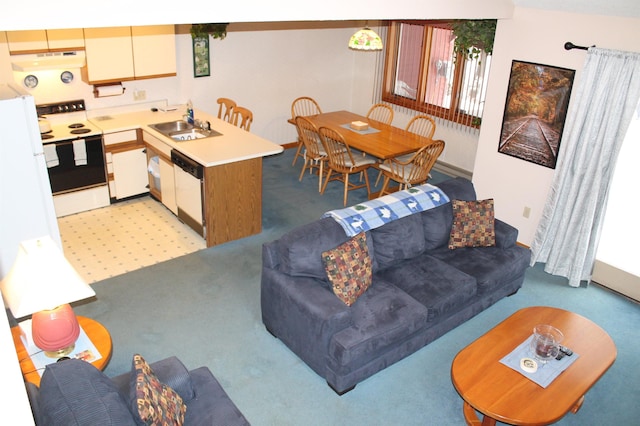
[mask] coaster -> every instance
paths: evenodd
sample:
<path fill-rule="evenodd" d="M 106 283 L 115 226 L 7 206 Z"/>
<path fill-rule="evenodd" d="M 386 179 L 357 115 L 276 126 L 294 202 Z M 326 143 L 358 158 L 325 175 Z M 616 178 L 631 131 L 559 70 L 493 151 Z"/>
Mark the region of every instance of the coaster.
<path fill-rule="evenodd" d="M 520 360 L 520 368 L 524 371 L 530 373 L 534 373 L 537 371 L 538 367 L 537 363 L 534 359 L 525 357 Z"/>

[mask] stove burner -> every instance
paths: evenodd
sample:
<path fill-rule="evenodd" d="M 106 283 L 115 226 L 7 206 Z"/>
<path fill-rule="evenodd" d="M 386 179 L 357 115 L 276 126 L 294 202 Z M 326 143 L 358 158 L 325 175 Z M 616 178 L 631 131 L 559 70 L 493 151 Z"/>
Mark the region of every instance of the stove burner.
<path fill-rule="evenodd" d="M 41 139 L 43 140 L 50 139 L 54 137 L 54 135 L 50 133 L 46 134 L 41 134 Z"/>
<path fill-rule="evenodd" d="M 69 125 L 68 124 L 68 128 L 74 129 L 79 128 L 85 127 L 83 123 L 74 123 Z"/>
<path fill-rule="evenodd" d="M 80 129 L 75 129 L 70 131 L 71 134 L 82 134 L 91 132 L 91 129 L 85 128 L 78 128 Z"/>

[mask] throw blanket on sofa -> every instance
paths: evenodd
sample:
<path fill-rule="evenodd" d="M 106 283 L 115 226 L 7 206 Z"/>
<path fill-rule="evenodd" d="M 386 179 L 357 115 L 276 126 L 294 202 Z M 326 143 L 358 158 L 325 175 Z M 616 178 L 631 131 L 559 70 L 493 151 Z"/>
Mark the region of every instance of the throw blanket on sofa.
<path fill-rule="evenodd" d="M 354 236 L 361 232 L 379 227 L 387 223 L 412 214 L 430 209 L 446 203 L 450 201 L 446 194 L 437 187 L 429 184 L 422 185 L 413 187 L 343 209 L 328 211 L 322 217 L 332 217 L 342 226 L 348 236 Z"/>

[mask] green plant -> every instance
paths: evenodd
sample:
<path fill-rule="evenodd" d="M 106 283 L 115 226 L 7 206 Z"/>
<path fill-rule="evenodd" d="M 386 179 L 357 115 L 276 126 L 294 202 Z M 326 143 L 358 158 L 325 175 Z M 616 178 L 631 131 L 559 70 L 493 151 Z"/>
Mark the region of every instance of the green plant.
<path fill-rule="evenodd" d="M 455 51 L 470 59 L 477 59 L 483 50 L 488 54 L 492 54 L 497 20 L 455 20 L 452 25 L 452 31 L 456 37 L 454 41 L 454 47 Z"/>
<path fill-rule="evenodd" d="M 227 32 L 226 29 L 229 23 L 205 23 L 203 24 L 192 24 L 190 31 L 192 38 L 205 38 L 210 35 L 214 39 L 218 38 L 222 40 L 226 37 Z"/>

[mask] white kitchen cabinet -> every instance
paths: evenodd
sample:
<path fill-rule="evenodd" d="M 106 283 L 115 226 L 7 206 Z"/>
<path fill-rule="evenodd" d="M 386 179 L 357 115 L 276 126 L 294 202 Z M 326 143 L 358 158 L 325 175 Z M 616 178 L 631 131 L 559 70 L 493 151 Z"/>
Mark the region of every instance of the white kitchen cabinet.
<path fill-rule="evenodd" d="M 103 137 L 105 148 L 105 153 L 109 184 L 110 195 L 112 199 L 118 200 L 149 192 L 149 183 L 147 175 L 147 157 L 144 143 L 142 141 L 137 130 L 128 130 L 128 131 L 105 133 Z"/>
<path fill-rule="evenodd" d="M 120 81 L 133 80 L 134 76 L 133 59 L 133 50 L 131 40 L 131 27 L 109 27 L 105 28 L 84 28 L 86 63 L 82 75 L 84 80 L 90 84 L 96 84 Z"/>
<path fill-rule="evenodd" d="M 175 26 L 171 25 L 159 25 L 157 26 L 93 28 L 84 30 L 87 65 L 83 70 L 83 79 L 90 84 L 98 84 L 149 78 L 176 76 Z"/>
<path fill-rule="evenodd" d="M 143 136 L 147 149 L 147 161 L 151 161 L 153 157 L 157 156 L 159 161 L 160 187 L 157 187 L 156 181 L 151 173 L 149 173 L 149 184 L 151 194 L 163 203 L 170 211 L 176 215 L 178 214 L 175 187 L 174 166 L 171 160 L 171 148 L 166 144 L 154 136 L 144 131 Z"/>
<path fill-rule="evenodd" d="M 157 25 L 155 26 L 140 26 L 131 28 L 133 49 L 134 75 L 136 79 L 158 77 L 175 76 L 177 71 L 176 58 L 175 35 L 175 29 L 174 25 Z"/>
<path fill-rule="evenodd" d="M 115 199 L 122 199 L 149 192 L 148 186 L 149 182 L 146 174 L 147 158 L 146 153 L 144 148 L 137 149 L 114 153 L 112 155 L 113 172 L 115 187 Z"/>
<path fill-rule="evenodd" d="M 78 50 L 84 49 L 84 37 L 82 28 L 77 28 L 73 29 L 41 30 L 6 31 L 9 50 L 11 54 L 39 53 L 53 51 Z"/>

